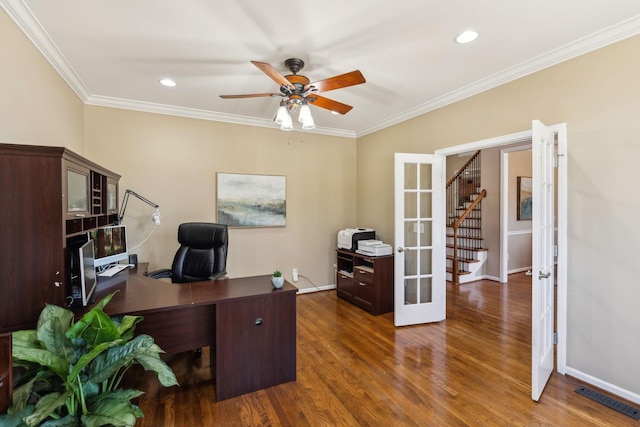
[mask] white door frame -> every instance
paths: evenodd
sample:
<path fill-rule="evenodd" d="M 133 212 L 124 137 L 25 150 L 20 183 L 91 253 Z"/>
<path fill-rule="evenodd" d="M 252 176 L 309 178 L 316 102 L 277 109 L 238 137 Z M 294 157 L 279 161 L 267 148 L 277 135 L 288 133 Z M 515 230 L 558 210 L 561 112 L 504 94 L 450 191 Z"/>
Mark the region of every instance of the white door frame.
<path fill-rule="evenodd" d="M 557 213 L 557 235 L 558 253 L 557 260 L 558 264 L 557 277 L 557 331 L 558 336 L 557 351 L 557 371 L 562 374 L 566 374 L 566 342 L 567 304 L 567 143 L 567 127 L 565 123 L 549 126 L 558 136 L 558 175 L 557 190 L 558 194 Z M 532 130 L 525 131 L 436 150 L 435 154 L 446 156 L 453 155 L 518 143 L 530 142 L 532 138 Z M 447 182 L 446 175 L 443 179 L 443 183 Z M 445 193 L 443 190 L 443 197 L 446 197 Z"/>

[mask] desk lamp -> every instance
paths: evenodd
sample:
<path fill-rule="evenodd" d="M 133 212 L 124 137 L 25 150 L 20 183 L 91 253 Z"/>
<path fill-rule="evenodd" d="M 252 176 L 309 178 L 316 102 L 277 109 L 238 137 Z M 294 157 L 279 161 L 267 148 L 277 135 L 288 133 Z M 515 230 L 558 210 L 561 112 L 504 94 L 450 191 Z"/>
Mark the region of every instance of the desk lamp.
<path fill-rule="evenodd" d="M 156 209 L 155 213 L 150 217 L 156 226 L 160 225 L 161 218 L 158 205 L 137 193 L 129 189 L 127 189 L 123 198 L 121 209 L 118 215 L 117 222 L 118 224 L 121 223 L 125 213 L 129 197 L 132 195 Z"/>

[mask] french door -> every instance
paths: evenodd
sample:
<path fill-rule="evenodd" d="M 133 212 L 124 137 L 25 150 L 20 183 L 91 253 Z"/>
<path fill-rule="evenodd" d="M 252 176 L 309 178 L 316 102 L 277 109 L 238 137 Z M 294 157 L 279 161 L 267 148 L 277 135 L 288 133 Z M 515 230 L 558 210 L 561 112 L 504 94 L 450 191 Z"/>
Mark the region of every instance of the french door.
<path fill-rule="evenodd" d="M 532 198 L 533 204 L 532 227 L 532 384 L 532 399 L 538 401 L 547 382 L 554 368 L 554 265 L 555 229 L 554 206 L 554 153 L 555 147 L 554 132 L 540 121 L 534 120 L 532 126 Z"/>
<path fill-rule="evenodd" d="M 443 173 L 445 157 L 440 155 L 422 154 L 396 153 L 394 157 L 395 230 L 394 305 L 394 324 L 399 326 L 441 321 L 446 318 L 445 234 L 444 219 L 445 214 Z"/>

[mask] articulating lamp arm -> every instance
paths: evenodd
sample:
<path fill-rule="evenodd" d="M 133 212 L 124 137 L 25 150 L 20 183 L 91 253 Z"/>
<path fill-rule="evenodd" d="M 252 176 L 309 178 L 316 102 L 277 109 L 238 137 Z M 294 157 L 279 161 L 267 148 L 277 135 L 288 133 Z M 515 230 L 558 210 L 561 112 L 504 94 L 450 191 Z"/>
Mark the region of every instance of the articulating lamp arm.
<path fill-rule="evenodd" d="M 121 223 L 125 213 L 128 202 L 129 196 L 132 195 L 149 205 L 159 210 L 159 205 L 151 201 L 137 193 L 129 189 L 126 189 L 125 193 L 120 211 L 118 215 L 118 223 Z M 152 218 L 157 226 L 160 221 L 159 216 L 159 212 L 157 211 Z"/>

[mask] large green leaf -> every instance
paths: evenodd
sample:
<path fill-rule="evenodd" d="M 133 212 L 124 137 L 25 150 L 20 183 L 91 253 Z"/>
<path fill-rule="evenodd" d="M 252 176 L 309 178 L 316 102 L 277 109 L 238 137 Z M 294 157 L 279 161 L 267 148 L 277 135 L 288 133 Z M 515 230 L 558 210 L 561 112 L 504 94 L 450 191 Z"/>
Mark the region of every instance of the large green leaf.
<path fill-rule="evenodd" d="M 60 378 L 65 379 L 67 375 L 68 367 L 68 363 L 65 359 L 58 356 L 48 350 L 21 346 L 19 341 L 17 345 L 14 341 L 12 352 L 13 358 L 24 361 L 33 362 L 49 368 L 55 372 Z"/>
<path fill-rule="evenodd" d="M 109 342 L 121 337 L 116 324 L 108 315 L 98 308 L 94 308 L 84 315 L 67 333 L 67 337 L 72 338 L 82 337 L 86 341 L 86 345 L 91 348 L 105 342 Z"/>
<path fill-rule="evenodd" d="M 88 326 L 92 324 L 93 320 L 96 316 L 96 313 L 103 310 L 103 309 L 113 297 L 115 295 L 115 291 L 114 293 L 108 295 L 97 303 L 94 306 L 89 312 L 85 313 L 85 315 L 66 331 L 66 336 L 70 339 L 79 338 Z"/>
<path fill-rule="evenodd" d="M 92 407 L 100 401 L 105 399 L 109 399 L 130 400 L 138 397 L 144 394 L 142 391 L 134 389 L 118 389 L 110 391 L 104 392 L 92 398 L 91 402 L 88 405 Z"/>
<path fill-rule="evenodd" d="M 44 309 L 41 311 L 36 328 L 40 328 L 43 323 L 52 318 L 57 318 L 60 322 L 65 332 L 70 326 L 74 317 L 74 313 L 69 310 L 50 304 L 46 304 Z"/>
<path fill-rule="evenodd" d="M 179 385 L 174 373 L 166 363 L 160 359 L 157 353 L 149 353 L 136 357 L 136 361 L 148 371 L 152 371 L 156 373 L 159 381 L 164 387 L 168 387 L 176 385 Z"/>
<path fill-rule="evenodd" d="M 51 317 L 38 326 L 36 333 L 36 337 L 42 346 L 56 355 L 64 359 L 72 358 L 71 363 L 74 363 L 73 356 L 74 350 L 70 342 L 66 337 L 64 333 L 63 326 L 59 318 L 55 317 Z"/>
<path fill-rule="evenodd" d="M 142 334 L 136 337 L 131 341 L 123 345 L 110 348 L 105 352 L 96 357 L 93 363 L 91 363 L 88 375 L 89 380 L 99 383 L 109 378 L 122 367 L 130 364 L 138 355 L 142 355 L 154 344 L 153 340 L 150 336 Z"/>
<path fill-rule="evenodd" d="M 91 413 L 81 417 L 84 426 L 89 427 L 98 427 L 106 425 L 119 426 L 132 426 L 136 423 L 136 418 L 142 418 L 144 413 L 136 406 L 131 404 L 127 399 L 102 399 L 92 407 Z"/>
<path fill-rule="evenodd" d="M 63 405 L 68 397 L 72 395 L 71 391 L 61 394 L 56 392 L 48 394 L 42 397 L 36 404 L 34 413 L 24 418 L 24 421 L 27 426 L 36 426 L 52 414 L 58 408 Z"/>
<path fill-rule="evenodd" d="M 36 330 L 20 330 L 12 333 L 12 343 L 13 347 L 18 346 L 25 348 L 31 347 L 34 348 L 40 348 L 40 344 L 37 340 L 37 335 Z"/>
<path fill-rule="evenodd" d="M 120 334 L 122 338 L 128 341 L 134 337 L 135 327 L 136 324 L 143 320 L 143 316 L 135 316 L 125 315 L 120 320 L 118 324 L 118 329 Z"/>
<path fill-rule="evenodd" d="M 88 365 L 102 353 L 110 347 L 115 346 L 119 346 L 125 342 L 122 340 L 116 340 L 114 341 L 102 343 L 93 348 L 91 351 L 83 355 L 71 369 L 67 377 L 67 381 L 74 382 L 84 368 Z M 90 379 L 91 381 L 98 382 L 103 381 L 95 381 Z M 105 379 L 109 377 L 107 376 Z"/>

